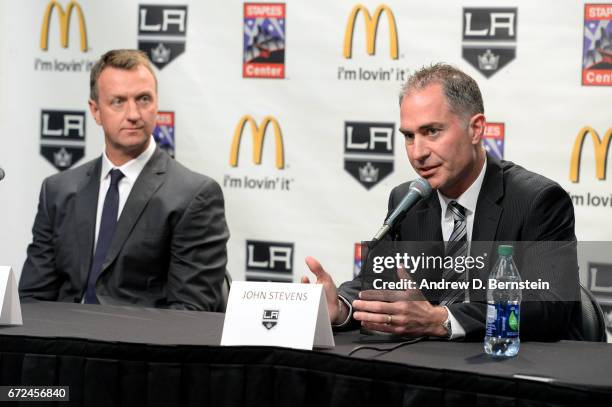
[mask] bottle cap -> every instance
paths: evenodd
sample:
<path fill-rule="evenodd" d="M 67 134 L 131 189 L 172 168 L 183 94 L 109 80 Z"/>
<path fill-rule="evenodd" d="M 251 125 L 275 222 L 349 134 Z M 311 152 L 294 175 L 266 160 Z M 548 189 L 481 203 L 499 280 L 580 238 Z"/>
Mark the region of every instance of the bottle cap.
<path fill-rule="evenodd" d="M 509 245 L 502 245 L 498 246 L 498 254 L 501 256 L 511 256 L 513 253 L 513 246 Z"/>

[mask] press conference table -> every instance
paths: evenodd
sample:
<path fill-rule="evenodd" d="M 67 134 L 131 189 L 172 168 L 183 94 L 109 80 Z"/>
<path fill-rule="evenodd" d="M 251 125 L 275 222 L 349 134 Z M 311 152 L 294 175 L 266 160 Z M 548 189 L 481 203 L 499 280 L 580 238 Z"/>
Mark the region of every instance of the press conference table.
<path fill-rule="evenodd" d="M 24 325 L 19 327 L 0 327 L 0 385 L 70 385 L 70 405 L 83 406 L 351 406 L 494 406 L 612 405 L 612 344 L 564 341 L 553 343 L 523 342 L 518 357 L 507 360 L 493 360 L 483 354 L 481 343 L 451 343 L 440 341 L 426 341 L 408 345 L 387 353 L 363 349 L 352 356 L 347 356 L 364 339 L 357 331 L 335 334 L 336 347 L 332 350 L 305 351 L 273 347 L 219 347 L 224 314 L 78 304 L 42 303 L 22 303 Z M 373 346 L 390 347 L 388 343 Z"/>

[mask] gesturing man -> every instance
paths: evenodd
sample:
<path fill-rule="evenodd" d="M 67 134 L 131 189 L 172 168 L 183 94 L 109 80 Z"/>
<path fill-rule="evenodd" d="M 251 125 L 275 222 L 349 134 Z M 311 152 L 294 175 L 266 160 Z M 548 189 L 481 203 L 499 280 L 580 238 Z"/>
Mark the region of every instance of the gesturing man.
<path fill-rule="evenodd" d="M 410 209 L 403 220 L 393 231 L 394 240 L 407 241 L 446 242 L 447 251 L 460 238 L 467 243 L 480 241 L 559 242 L 559 250 L 551 250 L 516 258 L 523 279 L 551 279 L 561 283 L 539 297 L 524 303 L 521 312 L 521 337 L 526 339 L 553 340 L 571 336 L 570 320 L 577 307 L 573 299 L 578 298 L 578 271 L 575 247 L 574 214 L 571 199 L 557 183 L 508 161 L 500 161 L 487 154 L 482 146 L 485 124 L 483 100 L 477 84 L 471 77 L 449 65 L 438 64 L 416 71 L 403 87 L 400 98 L 401 131 L 404 135 L 407 154 L 413 169 L 437 191 Z M 359 279 L 344 283 L 337 289 L 330 276 L 314 258 L 308 257 L 306 263 L 326 292 L 331 322 L 340 327 L 362 326 L 369 329 L 407 336 L 426 336 L 452 339 L 483 340 L 487 303 L 468 299 L 470 293 L 454 292 L 431 301 L 410 301 L 399 299 L 380 298 L 371 292 L 361 293 Z M 408 190 L 410 183 L 404 183 L 394 188 L 389 199 L 389 211 L 395 208 Z M 550 267 L 551 261 L 564 265 L 560 268 Z"/>

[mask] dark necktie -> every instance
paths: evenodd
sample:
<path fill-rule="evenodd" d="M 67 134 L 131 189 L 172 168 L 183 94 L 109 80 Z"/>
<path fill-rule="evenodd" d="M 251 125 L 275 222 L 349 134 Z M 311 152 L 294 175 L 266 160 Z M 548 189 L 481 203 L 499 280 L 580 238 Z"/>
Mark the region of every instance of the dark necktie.
<path fill-rule="evenodd" d="M 118 217 L 119 199 L 118 182 L 125 176 L 121 171 L 117 169 L 110 170 L 110 184 L 105 197 L 100 224 L 97 242 L 93 260 L 88 279 L 85 295 L 85 303 L 98 304 L 99 302 L 97 298 L 95 288 L 97 279 L 100 273 L 114 234 Z"/>
<path fill-rule="evenodd" d="M 454 258 L 467 256 L 468 249 L 467 232 L 467 224 L 465 212 L 465 208 L 455 201 L 449 202 L 449 209 L 452 214 L 454 222 L 453 230 L 447 244 L 445 256 L 449 256 Z M 465 290 L 459 288 L 454 290 L 452 289 L 445 290 L 442 294 L 440 300 L 440 305 L 446 305 L 463 300 Z M 442 278 L 446 281 L 466 281 L 467 271 L 463 273 L 458 273 L 452 268 L 443 270 Z"/>

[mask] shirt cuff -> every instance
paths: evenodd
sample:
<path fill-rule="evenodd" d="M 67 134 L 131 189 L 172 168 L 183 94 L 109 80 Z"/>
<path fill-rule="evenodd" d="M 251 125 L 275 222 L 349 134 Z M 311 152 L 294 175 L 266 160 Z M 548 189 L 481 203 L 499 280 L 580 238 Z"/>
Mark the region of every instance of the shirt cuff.
<path fill-rule="evenodd" d="M 348 312 L 347 316 L 345 320 L 339 324 L 332 324 L 332 327 L 337 328 L 341 328 L 346 326 L 350 322 L 352 314 L 352 306 L 348 300 L 342 296 L 338 294 L 338 299 L 344 303 L 348 308 Z"/>
<path fill-rule="evenodd" d="M 448 317 L 451 325 L 451 336 L 448 340 L 457 340 L 462 339 L 464 338 L 466 334 L 465 330 L 461 325 L 459 322 L 453 315 L 449 308 L 445 306 L 445 307 L 448 313 Z"/>

